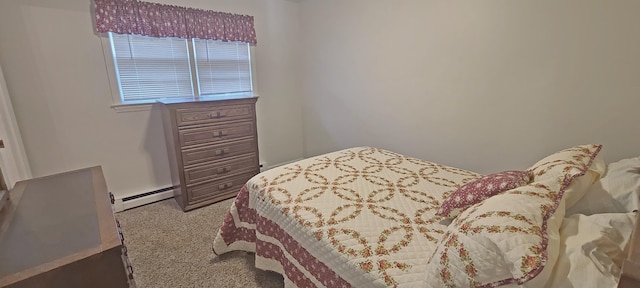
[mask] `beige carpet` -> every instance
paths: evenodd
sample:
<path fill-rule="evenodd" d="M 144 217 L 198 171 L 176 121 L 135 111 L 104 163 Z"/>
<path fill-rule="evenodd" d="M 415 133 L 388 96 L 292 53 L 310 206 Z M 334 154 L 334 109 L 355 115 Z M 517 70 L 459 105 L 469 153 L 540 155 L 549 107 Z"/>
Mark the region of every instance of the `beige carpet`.
<path fill-rule="evenodd" d="M 115 214 L 121 224 L 130 260 L 134 269 L 134 278 L 139 288 L 153 287 L 283 287 L 283 279 L 279 274 L 260 270 L 254 267 L 254 257 L 253 253 L 234 252 L 215 257 L 211 249 L 214 238 L 233 200 L 228 200 L 184 213 L 173 199 L 162 201 Z"/>

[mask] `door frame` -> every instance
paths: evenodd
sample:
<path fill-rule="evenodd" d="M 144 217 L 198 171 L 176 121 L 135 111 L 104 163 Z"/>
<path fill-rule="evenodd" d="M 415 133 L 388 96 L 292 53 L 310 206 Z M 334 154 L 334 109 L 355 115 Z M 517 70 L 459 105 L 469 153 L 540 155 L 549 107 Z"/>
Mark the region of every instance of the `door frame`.
<path fill-rule="evenodd" d="M 15 116 L 12 104 L 1 67 L 0 68 L 0 139 L 3 139 L 5 148 L 0 148 L 0 168 L 4 176 L 5 182 L 10 190 L 16 182 L 32 178 L 32 175 L 28 160 L 23 144 L 19 128 Z"/>

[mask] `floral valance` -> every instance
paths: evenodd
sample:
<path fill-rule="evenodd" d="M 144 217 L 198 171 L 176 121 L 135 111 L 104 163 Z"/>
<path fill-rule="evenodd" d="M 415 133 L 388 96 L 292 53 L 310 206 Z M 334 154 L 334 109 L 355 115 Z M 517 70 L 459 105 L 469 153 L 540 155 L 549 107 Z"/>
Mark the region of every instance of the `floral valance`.
<path fill-rule="evenodd" d="M 156 37 L 194 38 L 243 42 L 257 45 L 253 16 L 243 15 L 169 5 L 132 0 L 95 0 L 95 16 L 96 30 L 101 33 L 110 32 L 121 34 L 135 34 Z"/>

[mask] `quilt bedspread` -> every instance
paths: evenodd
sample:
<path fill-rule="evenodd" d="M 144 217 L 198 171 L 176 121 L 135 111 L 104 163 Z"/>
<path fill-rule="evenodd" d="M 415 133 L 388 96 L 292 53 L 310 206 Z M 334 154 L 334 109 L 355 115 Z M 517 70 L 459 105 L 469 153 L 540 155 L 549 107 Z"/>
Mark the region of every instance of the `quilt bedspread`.
<path fill-rule="evenodd" d="M 358 147 L 335 152 L 304 160 L 264 172 L 251 179 L 241 190 L 214 241 L 214 253 L 219 254 L 234 250 L 256 252 L 256 267 L 279 272 L 285 276 L 285 284 L 301 287 L 364 287 L 419 286 L 426 272 L 427 263 L 447 227 L 439 223 L 443 219 L 435 214 L 442 201 L 458 187 L 481 176 L 475 173 L 405 156 L 385 150 L 368 147 Z"/>

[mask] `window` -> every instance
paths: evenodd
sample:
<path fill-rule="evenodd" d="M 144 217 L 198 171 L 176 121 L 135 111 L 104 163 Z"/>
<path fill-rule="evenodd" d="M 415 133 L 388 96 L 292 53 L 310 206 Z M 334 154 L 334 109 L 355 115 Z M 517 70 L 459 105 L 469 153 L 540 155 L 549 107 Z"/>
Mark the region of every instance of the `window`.
<path fill-rule="evenodd" d="M 118 99 L 114 96 L 115 104 L 131 104 L 152 103 L 161 98 L 187 98 L 194 99 L 236 93 L 249 93 L 253 91 L 251 61 L 249 44 L 237 42 L 224 42 L 211 40 L 168 38 L 159 38 L 135 35 L 125 35 L 109 33 L 109 41 L 114 69 L 111 76 L 116 80 L 111 82 L 118 94 Z"/>

